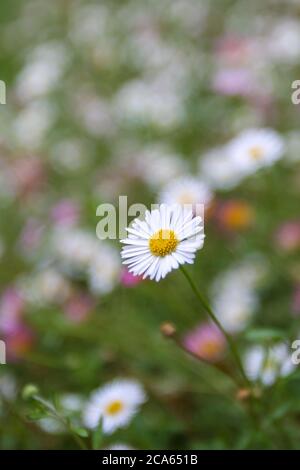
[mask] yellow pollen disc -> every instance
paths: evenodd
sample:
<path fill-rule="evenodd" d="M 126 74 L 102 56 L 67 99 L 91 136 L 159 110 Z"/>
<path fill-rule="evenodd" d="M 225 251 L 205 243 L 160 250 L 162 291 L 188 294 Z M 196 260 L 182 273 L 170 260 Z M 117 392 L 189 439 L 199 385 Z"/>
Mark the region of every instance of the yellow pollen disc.
<path fill-rule="evenodd" d="M 149 242 L 149 247 L 152 254 L 160 257 L 164 257 L 170 254 L 175 251 L 179 242 L 173 230 L 165 230 L 161 229 L 152 236 Z"/>
<path fill-rule="evenodd" d="M 261 147 L 257 146 L 253 146 L 249 151 L 251 157 L 255 160 L 259 160 L 263 155 L 263 149 Z"/>
<path fill-rule="evenodd" d="M 122 402 L 120 400 L 116 400 L 112 402 L 107 405 L 106 410 L 107 414 L 112 415 L 114 415 L 118 413 L 122 410 L 124 406 Z"/>
<path fill-rule="evenodd" d="M 222 349 L 219 343 L 215 341 L 205 341 L 199 348 L 199 354 L 204 356 L 207 357 L 212 357 L 218 354 L 221 350 Z"/>

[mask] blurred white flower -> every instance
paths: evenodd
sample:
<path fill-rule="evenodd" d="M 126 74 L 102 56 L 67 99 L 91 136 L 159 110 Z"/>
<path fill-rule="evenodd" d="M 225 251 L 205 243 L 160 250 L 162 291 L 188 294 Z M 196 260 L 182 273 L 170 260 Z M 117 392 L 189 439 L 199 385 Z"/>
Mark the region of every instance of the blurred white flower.
<path fill-rule="evenodd" d="M 16 90 L 16 94 L 21 102 L 27 102 L 39 96 L 49 93 L 57 84 L 62 75 L 67 62 L 68 54 L 64 44 L 56 41 L 42 44 L 32 51 L 30 58 L 23 69 L 17 77 Z"/>
<path fill-rule="evenodd" d="M 291 352 L 285 343 L 281 343 L 269 348 L 261 346 L 254 346 L 248 350 L 244 358 L 244 365 L 247 376 L 253 381 L 260 380 L 264 385 L 269 386 L 273 384 L 279 377 L 284 377 L 292 373 L 296 366 L 292 362 Z"/>
<path fill-rule="evenodd" d="M 210 189 L 204 182 L 197 178 L 186 176 L 173 180 L 164 187 L 159 196 L 159 202 L 164 203 L 168 205 L 176 204 L 183 205 L 189 205 L 193 206 L 194 213 L 197 204 L 206 206 L 210 202 L 212 198 L 212 194 Z M 203 211 L 201 211 L 196 214 L 204 217 Z"/>
<path fill-rule="evenodd" d="M 70 36 L 76 45 L 81 45 L 90 46 L 96 44 L 104 38 L 107 33 L 107 26 L 109 18 L 109 9 L 104 5 L 82 5 L 76 8 L 72 9 L 71 13 L 70 28 Z"/>
<path fill-rule="evenodd" d="M 181 175 L 186 173 L 187 167 L 186 162 L 178 155 L 165 146 L 156 144 L 150 147 L 146 147 L 136 156 L 136 171 L 145 182 L 152 188 L 157 188 L 162 186 Z"/>
<path fill-rule="evenodd" d="M 214 311 L 224 327 L 230 333 L 238 333 L 244 330 L 251 320 L 259 304 L 256 289 L 264 274 L 263 269 L 261 269 L 262 261 L 257 258 L 257 260 L 248 260 L 219 275 L 213 284 L 211 293 L 212 305 Z"/>
<path fill-rule="evenodd" d="M 46 135 L 54 121 L 56 112 L 54 106 L 47 101 L 38 100 L 34 100 L 24 107 L 18 114 L 18 115 L 14 121 L 12 127 L 14 136 L 18 145 L 33 150 L 38 149 L 41 145 Z"/>
<path fill-rule="evenodd" d="M 268 57 L 270 57 L 277 62 L 291 65 L 298 64 L 300 53 L 300 31 L 298 18 L 287 17 L 278 22 L 269 33 L 265 41 L 265 51 Z"/>
<path fill-rule="evenodd" d="M 285 149 L 285 143 L 282 137 L 274 130 L 267 128 L 262 128 L 260 129 L 248 129 L 243 131 L 228 144 L 227 151 L 232 164 L 235 165 L 247 174 L 251 174 L 260 168 L 271 165 L 283 156 Z"/>
<path fill-rule="evenodd" d="M 118 251 L 110 245 L 98 242 L 98 246 L 91 260 L 89 268 L 89 281 L 92 292 L 96 294 L 105 294 L 110 293 L 119 281 L 121 274 L 121 263 Z"/>
<path fill-rule="evenodd" d="M 52 148 L 50 150 L 50 157 L 51 161 L 56 169 L 61 172 L 69 171 L 71 172 L 75 172 L 83 168 L 86 164 L 89 159 L 88 157 L 89 153 L 82 139 L 71 138 L 69 139 L 65 139 L 53 144 Z"/>
<path fill-rule="evenodd" d="M 87 231 L 78 229 L 59 229 L 54 232 L 52 242 L 52 249 L 60 264 L 66 271 L 74 274 L 79 273 L 87 269 L 98 250 L 98 242 L 94 235 Z"/>
<path fill-rule="evenodd" d="M 287 144 L 286 161 L 291 162 L 289 163 L 299 162 L 300 160 L 300 132 L 297 130 L 292 130 L 294 131 L 290 131 L 287 135 Z"/>
<path fill-rule="evenodd" d="M 201 216 L 193 217 L 193 213 L 191 209 L 187 210 L 181 206 L 177 205 L 169 206 L 161 204 L 158 209 L 146 212 L 145 217 L 145 221 L 135 219 L 131 227 L 126 229 L 129 233 L 128 238 L 121 241 L 126 245 L 122 250 L 121 254 L 124 264 L 128 265 L 128 270 L 135 275 L 143 275 L 143 278 L 150 277 L 151 280 L 155 279 L 157 282 L 164 278 L 171 270 L 179 268 L 180 265 L 187 263 L 192 264 L 194 261 L 196 251 L 202 248 L 204 243 L 203 222 Z"/>
<path fill-rule="evenodd" d="M 139 383 L 135 381 L 122 379 L 114 381 L 105 385 L 94 392 L 86 406 L 83 418 L 86 426 L 93 429 L 97 427 L 101 421 L 102 430 L 106 434 L 111 434 L 118 428 L 127 426 L 142 404 L 147 400 L 143 389 Z"/>
<path fill-rule="evenodd" d="M 56 303 L 63 303 L 69 296 L 71 292 L 71 286 L 68 280 L 59 272 L 53 268 L 49 268 L 37 272 L 26 278 L 21 278 L 19 282 L 19 286 L 22 294 L 26 300 L 32 304 L 46 305 Z"/>
<path fill-rule="evenodd" d="M 207 182 L 213 189 L 229 190 L 239 184 L 244 177 L 244 171 L 242 171 L 240 167 L 234 164 L 227 151 L 227 146 L 215 148 L 204 154 L 199 161 L 199 170 L 200 178 Z"/>
<path fill-rule="evenodd" d="M 38 426 L 45 432 L 49 434 L 54 434 L 52 435 L 67 433 L 66 429 L 61 422 L 56 419 L 52 417 L 46 417 L 37 421 Z"/>
<path fill-rule="evenodd" d="M 104 449 L 107 450 L 117 450 L 115 451 L 122 450 L 132 450 L 134 449 L 130 446 L 126 444 L 122 443 L 117 443 L 110 446 L 111 447 Z"/>
<path fill-rule="evenodd" d="M 115 130 L 115 124 L 112 115 L 111 107 L 107 101 L 91 93 L 84 92 L 75 98 L 75 112 L 83 126 L 90 135 L 94 137 L 105 136 L 111 136 Z"/>
<path fill-rule="evenodd" d="M 14 400 L 17 392 L 17 386 L 15 378 L 11 375 L 6 373 L 3 373 L 0 377 L 0 402 L 1 400 L 1 396 L 6 400 L 10 401 Z"/>
<path fill-rule="evenodd" d="M 81 410 L 84 402 L 82 396 L 72 393 L 68 393 L 61 395 L 59 398 L 59 402 L 63 409 L 68 412 L 77 412 Z"/>
<path fill-rule="evenodd" d="M 115 96 L 114 107 L 116 117 L 120 120 L 126 119 L 136 124 L 149 124 L 165 128 L 172 128 L 180 122 L 183 116 L 183 112 L 180 94 L 172 89 L 171 83 L 164 80 L 157 80 L 152 81 L 134 80 L 126 83 Z"/>

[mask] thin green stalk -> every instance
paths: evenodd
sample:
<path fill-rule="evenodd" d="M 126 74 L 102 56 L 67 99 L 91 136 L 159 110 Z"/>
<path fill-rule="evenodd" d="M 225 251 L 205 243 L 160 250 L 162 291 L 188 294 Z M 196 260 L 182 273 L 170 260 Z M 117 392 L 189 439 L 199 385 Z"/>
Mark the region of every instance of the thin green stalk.
<path fill-rule="evenodd" d="M 223 334 L 227 341 L 233 356 L 234 357 L 238 367 L 241 375 L 248 386 L 252 386 L 244 370 L 242 362 L 234 341 L 224 328 L 212 310 L 207 301 L 203 297 L 189 273 L 185 269 L 182 265 L 180 268 L 198 299 L 205 310 L 211 319 L 213 321 Z"/>
<path fill-rule="evenodd" d="M 53 417 L 63 424 L 69 432 L 72 437 L 78 446 L 83 450 L 87 450 L 87 447 L 85 443 L 82 438 L 78 435 L 74 431 L 68 420 L 59 414 L 54 406 L 49 402 L 43 398 L 38 395 L 33 395 L 32 398 L 42 405 L 51 413 Z"/>

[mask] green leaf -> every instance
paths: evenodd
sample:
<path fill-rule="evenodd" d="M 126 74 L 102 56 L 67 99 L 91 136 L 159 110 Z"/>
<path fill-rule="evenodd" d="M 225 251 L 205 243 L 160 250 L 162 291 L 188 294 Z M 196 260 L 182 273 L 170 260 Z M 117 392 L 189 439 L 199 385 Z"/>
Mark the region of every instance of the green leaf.
<path fill-rule="evenodd" d="M 101 445 L 103 435 L 102 426 L 102 421 L 100 421 L 98 426 L 96 430 L 94 432 L 92 436 L 92 443 L 93 449 L 99 449 Z"/>
<path fill-rule="evenodd" d="M 286 335 L 283 331 L 278 329 L 265 328 L 262 328 L 258 329 L 253 329 L 247 332 L 246 333 L 244 337 L 250 341 L 263 343 L 266 342 L 274 342 L 279 340 L 286 339 Z"/>
<path fill-rule="evenodd" d="M 47 413 L 43 410 L 34 410 L 36 411 L 32 411 L 26 415 L 26 418 L 31 421 L 37 421 L 46 417 L 47 415 Z"/>
<path fill-rule="evenodd" d="M 81 437 L 85 438 L 89 437 L 87 436 L 89 435 L 87 430 L 83 428 L 72 428 L 72 431 Z"/>

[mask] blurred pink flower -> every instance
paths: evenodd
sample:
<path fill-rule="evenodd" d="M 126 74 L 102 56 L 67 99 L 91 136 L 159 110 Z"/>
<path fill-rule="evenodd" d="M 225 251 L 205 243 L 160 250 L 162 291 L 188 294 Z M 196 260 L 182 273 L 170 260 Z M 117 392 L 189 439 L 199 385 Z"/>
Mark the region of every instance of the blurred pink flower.
<path fill-rule="evenodd" d="M 186 334 L 183 340 L 183 344 L 186 349 L 200 358 L 208 361 L 215 362 L 221 359 L 225 350 L 226 345 L 226 341 L 222 333 L 215 325 L 208 323 L 200 324 L 200 325 Z"/>
<path fill-rule="evenodd" d="M 80 292 L 72 295 L 64 307 L 64 311 L 69 320 L 75 323 L 79 323 L 85 320 L 94 307 L 95 303 L 92 297 L 85 293 Z"/>
<path fill-rule="evenodd" d="M 26 252 L 35 250 L 38 246 L 41 240 L 42 235 L 43 231 L 43 226 L 37 219 L 31 218 L 26 221 L 26 222 L 21 232 L 19 240 L 19 244 L 21 248 L 21 250 Z"/>
<path fill-rule="evenodd" d="M 286 251 L 291 251 L 296 249 L 300 247 L 300 221 L 290 221 L 281 225 L 275 234 L 275 241 L 278 247 Z"/>
<path fill-rule="evenodd" d="M 227 35 L 218 39 L 216 46 L 216 53 L 218 58 L 225 64 L 229 66 L 238 66 L 252 60 L 257 50 L 255 42 L 252 38 L 247 38 L 236 35 Z"/>
<path fill-rule="evenodd" d="M 143 277 L 141 276 L 136 276 L 131 273 L 125 268 L 122 270 L 121 277 L 121 284 L 126 287 L 132 287 L 139 284 L 141 281 L 142 283 Z"/>
<path fill-rule="evenodd" d="M 52 208 L 51 212 L 51 216 L 53 220 L 57 225 L 66 226 L 73 226 L 78 222 L 79 218 L 79 207 L 77 203 L 70 199 L 62 199 Z"/>
<path fill-rule="evenodd" d="M 42 163 L 41 159 L 35 157 L 17 158 L 13 163 L 12 168 L 12 172 L 14 183 L 15 188 L 19 196 L 24 197 L 37 191 L 40 190 L 45 181 L 45 170 Z"/>
<path fill-rule="evenodd" d="M 20 322 L 20 318 L 25 308 L 25 303 L 21 296 L 15 287 L 8 287 L 4 292 L 0 300 L 0 331 L 5 334 L 12 332 L 19 326 Z"/>
<path fill-rule="evenodd" d="M 34 334 L 32 330 L 26 325 L 20 322 L 16 327 L 5 336 L 4 339 L 6 345 L 6 349 L 7 355 L 10 360 L 17 360 L 22 359 L 23 356 L 31 350 L 34 342 Z"/>
<path fill-rule="evenodd" d="M 244 68 L 226 68 L 218 70 L 213 78 L 212 86 L 215 91 L 220 94 L 224 95 L 233 96 L 237 95 L 245 97 L 248 97 L 255 93 L 257 88 L 255 80 L 248 69 Z"/>

